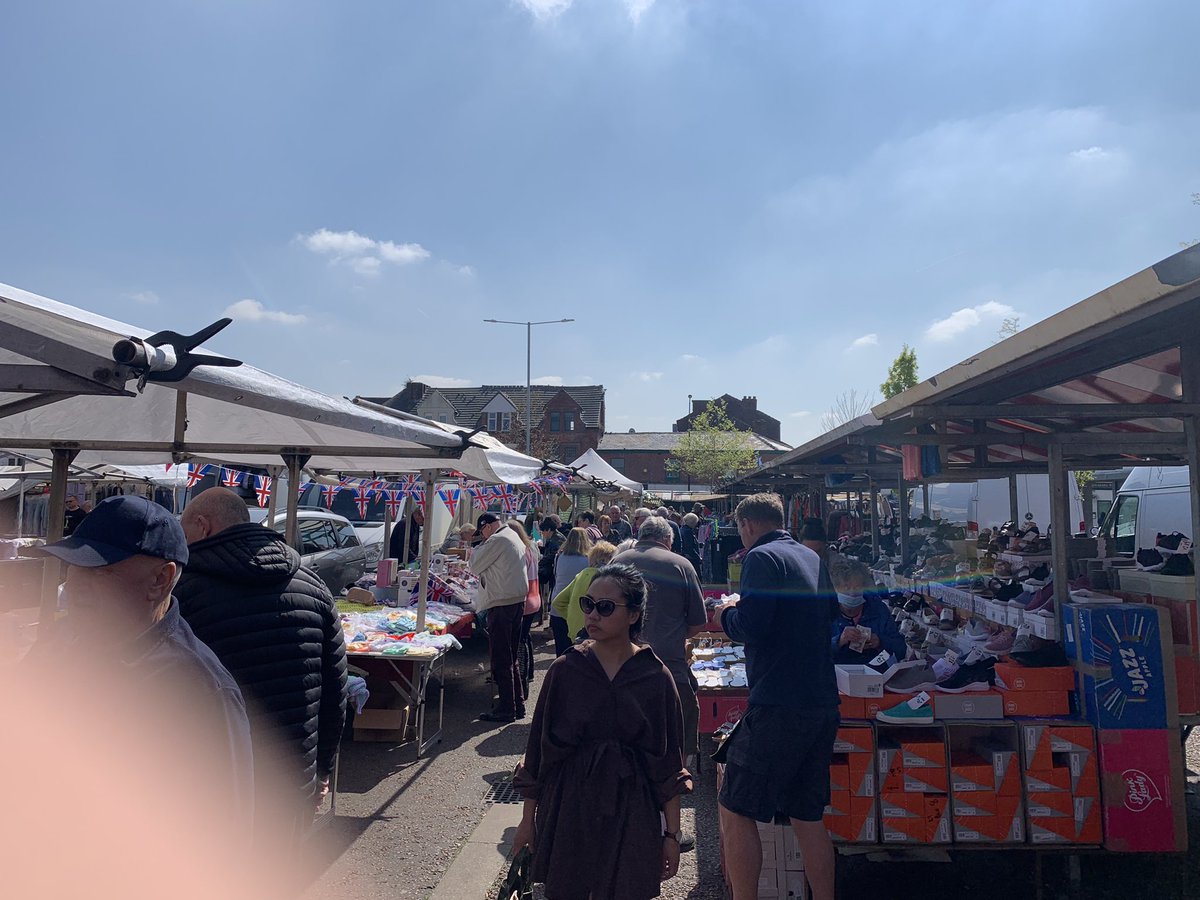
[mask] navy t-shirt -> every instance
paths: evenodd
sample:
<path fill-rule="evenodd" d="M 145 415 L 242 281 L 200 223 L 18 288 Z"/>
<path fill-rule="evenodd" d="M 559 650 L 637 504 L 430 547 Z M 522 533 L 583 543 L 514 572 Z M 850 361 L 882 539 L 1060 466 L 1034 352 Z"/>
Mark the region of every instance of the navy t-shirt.
<path fill-rule="evenodd" d="M 836 599 L 825 586 L 820 559 L 815 552 L 797 543 L 786 531 L 776 530 L 758 539 L 743 561 L 739 604 L 722 612 L 722 627 L 731 639 L 745 643 L 750 704 L 782 707 L 802 711 L 837 709 L 839 701 L 829 638 Z"/>

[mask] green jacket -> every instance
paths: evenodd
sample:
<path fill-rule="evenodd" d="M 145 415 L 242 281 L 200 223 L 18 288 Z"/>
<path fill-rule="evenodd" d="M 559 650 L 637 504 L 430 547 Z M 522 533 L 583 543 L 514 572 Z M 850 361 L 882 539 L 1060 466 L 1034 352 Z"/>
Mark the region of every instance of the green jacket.
<path fill-rule="evenodd" d="M 594 567 L 586 567 L 576 577 L 553 598 L 552 607 L 567 620 L 568 633 L 572 641 L 585 626 L 585 616 L 579 604 L 579 599 L 586 594 L 598 569 Z"/>

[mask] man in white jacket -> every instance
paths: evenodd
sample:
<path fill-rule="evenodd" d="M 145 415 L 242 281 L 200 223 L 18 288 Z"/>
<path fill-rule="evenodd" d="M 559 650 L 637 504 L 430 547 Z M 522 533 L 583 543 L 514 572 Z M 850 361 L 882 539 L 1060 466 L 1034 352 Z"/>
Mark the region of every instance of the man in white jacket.
<path fill-rule="evenodd" d="M 496 706 L 479 717 L 481 721 L 508 723 L 523 718 L 526 714 L 518 662 L 518 655 L 524 604 L 529 584 L 525 560 L 525 548 L 515 531 L 503 526 L 497 515 L 486 511 L 476 520 L 477 531 L 484 541 L 473 553 L 470 563 L 472 570 L 480 578 L 482 589 L 477 597 L 476 610 L 487 611 L 487 629 L 490 646 L 491 671 L 499 696 Z"/>

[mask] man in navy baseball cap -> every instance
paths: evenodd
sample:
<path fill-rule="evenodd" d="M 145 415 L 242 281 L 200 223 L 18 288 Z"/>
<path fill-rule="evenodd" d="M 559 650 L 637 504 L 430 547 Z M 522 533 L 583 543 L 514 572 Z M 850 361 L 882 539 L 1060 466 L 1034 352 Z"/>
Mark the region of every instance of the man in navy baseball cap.
<path fill-rule="evenodd" d="M 79 649 L 101 669 L 96 675 L 117 675 L 130 698 L 146 694 L 147 715 L 163 717 L 163 727 L 203 740 L 215 760 L 217 784 L 213 787 L 227 803 L 235 821 L 248 825 L 253 813 L 253 777 L 251 739 L 242 694 L 230 674 L 184 620 L 172 593 L 188 559 L 187 542 L 181 525 L 169 511 L 153 502 L 137 496 L 115 496 L 102 501 L 79 525 L 71 536 L 42 549 L 68 565 L 64 591 L 68 614 L 67 624 Z"/>

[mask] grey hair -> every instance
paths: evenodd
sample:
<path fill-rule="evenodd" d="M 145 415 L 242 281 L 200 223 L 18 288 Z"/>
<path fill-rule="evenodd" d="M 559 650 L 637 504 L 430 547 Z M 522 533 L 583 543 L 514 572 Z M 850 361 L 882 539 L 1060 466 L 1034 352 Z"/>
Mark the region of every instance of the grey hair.
<path fill-rule="evenodd" d="M 646 518 L 650 518 L 653 516 L 653 512 L 649 508 L 643 507 L 638 507 L 632 515 L 633 520 L 640 517 Z"/>
<path fill-rule="evenodd" d="M 673 542 L 674 538 L 672 529 L 666 520 L 660 517 L 650 517 L 642 524 L 638 532 L 638 539 L 655 541 L 670 546 Z"/>

